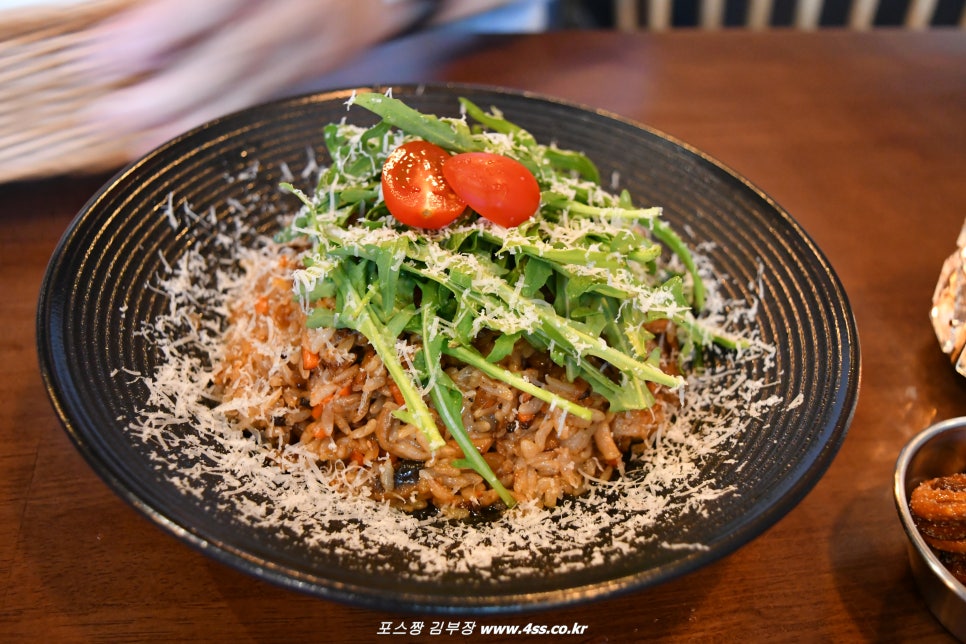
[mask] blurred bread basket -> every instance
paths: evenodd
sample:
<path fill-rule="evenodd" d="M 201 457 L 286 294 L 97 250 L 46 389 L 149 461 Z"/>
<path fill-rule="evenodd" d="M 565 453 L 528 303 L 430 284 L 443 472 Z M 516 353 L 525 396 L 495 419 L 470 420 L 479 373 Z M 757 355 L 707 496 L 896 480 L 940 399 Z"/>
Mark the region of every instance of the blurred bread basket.
<path fill-rule="evenodd" d="M 84 108 L 111 88 L 107 83 L 98 83 L 85 62 L 84 51 L 91 41 L 93 27 L 101 21 L 127 8 L 134 0 L 69 0 L 32 2 L 0 0 L 0 141 L 0 183 L 68 173 L 92 173 L 112 169 L 127 161 L 125 154 L 126 143 L 122 138 L 99 135 L 82 117 Z"/>
<path fill-rule="evenodd" d="M 957 249 L 944 261 L 933 295 L 932 306 L 929 315 L 942 351 L 948 355 L 953 366 L 960 375 L 966 376 L 966 222 L 964 222 L 957 239 Z"/>

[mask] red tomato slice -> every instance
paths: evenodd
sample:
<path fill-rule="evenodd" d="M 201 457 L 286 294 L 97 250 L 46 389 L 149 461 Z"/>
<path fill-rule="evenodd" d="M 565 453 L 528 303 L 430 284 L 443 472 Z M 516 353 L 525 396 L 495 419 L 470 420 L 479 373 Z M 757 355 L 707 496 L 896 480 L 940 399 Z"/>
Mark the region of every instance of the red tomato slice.
<path fill-rule="evenodd" d="M 466 203 L 449 186 L 443 176 L 442 169 L 444 162 L 451 157 L 443 148 L 431 143 L 419 140 L 406 143 L 395 149 L 386 160 L 383 167 L 381 180 L 384 200 L 391 214 L 399 221 L 410 226 L 422 228 L 440 228 L 449 224 L 465 211 Z"/>
<path fill-rule="evenodd" d="M 539 207 L 540 199 L 540 190 L 536 179 L 526 166 L 512 158 L 488 152 L 471 152 L 453 155 L 443 164 L 443 176 L 455 192 L 475 211 L 487 219 L 504 227 L 516 226 L 533 216 Z"/>

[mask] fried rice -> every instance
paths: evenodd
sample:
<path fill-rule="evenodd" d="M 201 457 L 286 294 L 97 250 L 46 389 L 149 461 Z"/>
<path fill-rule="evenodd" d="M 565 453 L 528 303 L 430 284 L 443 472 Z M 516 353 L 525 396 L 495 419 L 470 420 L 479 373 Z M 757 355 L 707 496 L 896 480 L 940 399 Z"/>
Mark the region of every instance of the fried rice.
<path fill-rule="evenodd" d="M 289 444 L 315 455 L 322 466 L 343 470 L 339 480 L 349 494 L 363 494 L 410 512 L 439 512 L 458 518 L 505 507 L 498 495 L 474 470 L 457 467 L 464 454 L 437 417 L 437 425 L 447 444 L 432 452 L 422 432 L 392 414 L 405 403 L 381 360 L 363 335 L 351 330 L 307 327 L 306 313 L 293 296 L 292 271 L 300 265 L 298 247 L 276 244 L 245 263 L 246 278 L 230 307 L 222 362 L 215 371 L 214 382 L 220 405 L 236 425 L 281 453 Z M 463 392 L 463 421 L 472 442 L 514 499 L 552 508 L 567 496 L 581 495 L 593 481 L 610 480 L 620 475 L 630 453 L 647 448 L 649 437 L 667 421 L 679 402 L 678 394 L 651 384 L 657 401 L 650 409 L 616 412 L 608 411 L 607 401 L 581 380 L 568 381 L 563 369 L 521 339 L 501 365 L 531 382 L 593 410 L 592 418 L 586 421 L 446 357 L 442 367 Z M 665 371 L 676 372 L 674 330 L 664 322 L 650 329 L 662 351 Z M 403 360 L 418 336 L 397 345 Z M 482 346 L 494 341 L 485 333 L 477 339 Z"/>

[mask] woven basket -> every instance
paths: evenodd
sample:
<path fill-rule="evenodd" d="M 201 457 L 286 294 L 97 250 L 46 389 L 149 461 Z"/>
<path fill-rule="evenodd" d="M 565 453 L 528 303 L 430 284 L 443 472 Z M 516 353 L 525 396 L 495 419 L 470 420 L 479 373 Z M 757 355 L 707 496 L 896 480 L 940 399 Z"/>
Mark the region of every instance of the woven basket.
<path fill-rule="evenodd" d="M 0 161 L 0 183 L 66 173 L 89 173 L 107 170 L 126 162 L 127 140 L 96 131 L 79 116 L 82 110 L 113 87 L 84 80 L 91 77 L 81 53 L 90 40 L 92 27 L 102 20 L 130 6 L 135 0 L 86 0 L 57 6 L 40 5 L 0 11 Z"/>

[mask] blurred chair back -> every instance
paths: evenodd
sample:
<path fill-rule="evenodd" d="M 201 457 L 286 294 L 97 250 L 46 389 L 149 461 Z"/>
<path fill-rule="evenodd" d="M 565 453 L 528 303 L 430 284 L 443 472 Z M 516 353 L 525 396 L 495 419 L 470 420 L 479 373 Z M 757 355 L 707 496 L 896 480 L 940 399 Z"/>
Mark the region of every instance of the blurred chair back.
<path fill-rule="evenodd" d="M 695 8 L 696 16 L 693 26 L 705 29 L 714 29 L 737 26 L 752 29 L 763 29 L 782 26 L 806 30 L 824 27 L 835 27 L 862 30 L 886 25 L 911 29 L 923 29 L 931 27 L 939 9 L 940 0 L 908 0 L 899 24 L 877 22 L 880 6 L 886 3 L 875 0 L 799 0 L 792 2 L 791 17 L 787 23 L 776 25 L 774 18 L 779 5 L 786 6 L 790 3 L 773 0 L 744 0 L 728 4 L 728 0 L 697 0 Z M 678 26 L 674 19 L 674 0 L 612 0 L 614 5 L 615 24 L 618 29 L 630 31 L 639 29 L 664 30 Z M 959 28 L 966 28 L 966 3 L 959 3 L 960 7 L 944 8 L 945 13 L 959 13 L 946 23 Z M 837 11 L 823 11 L 827 5 L 837 5 Z M 734 17 L 736 8 L 741 14 L 736 25 Z"/>

